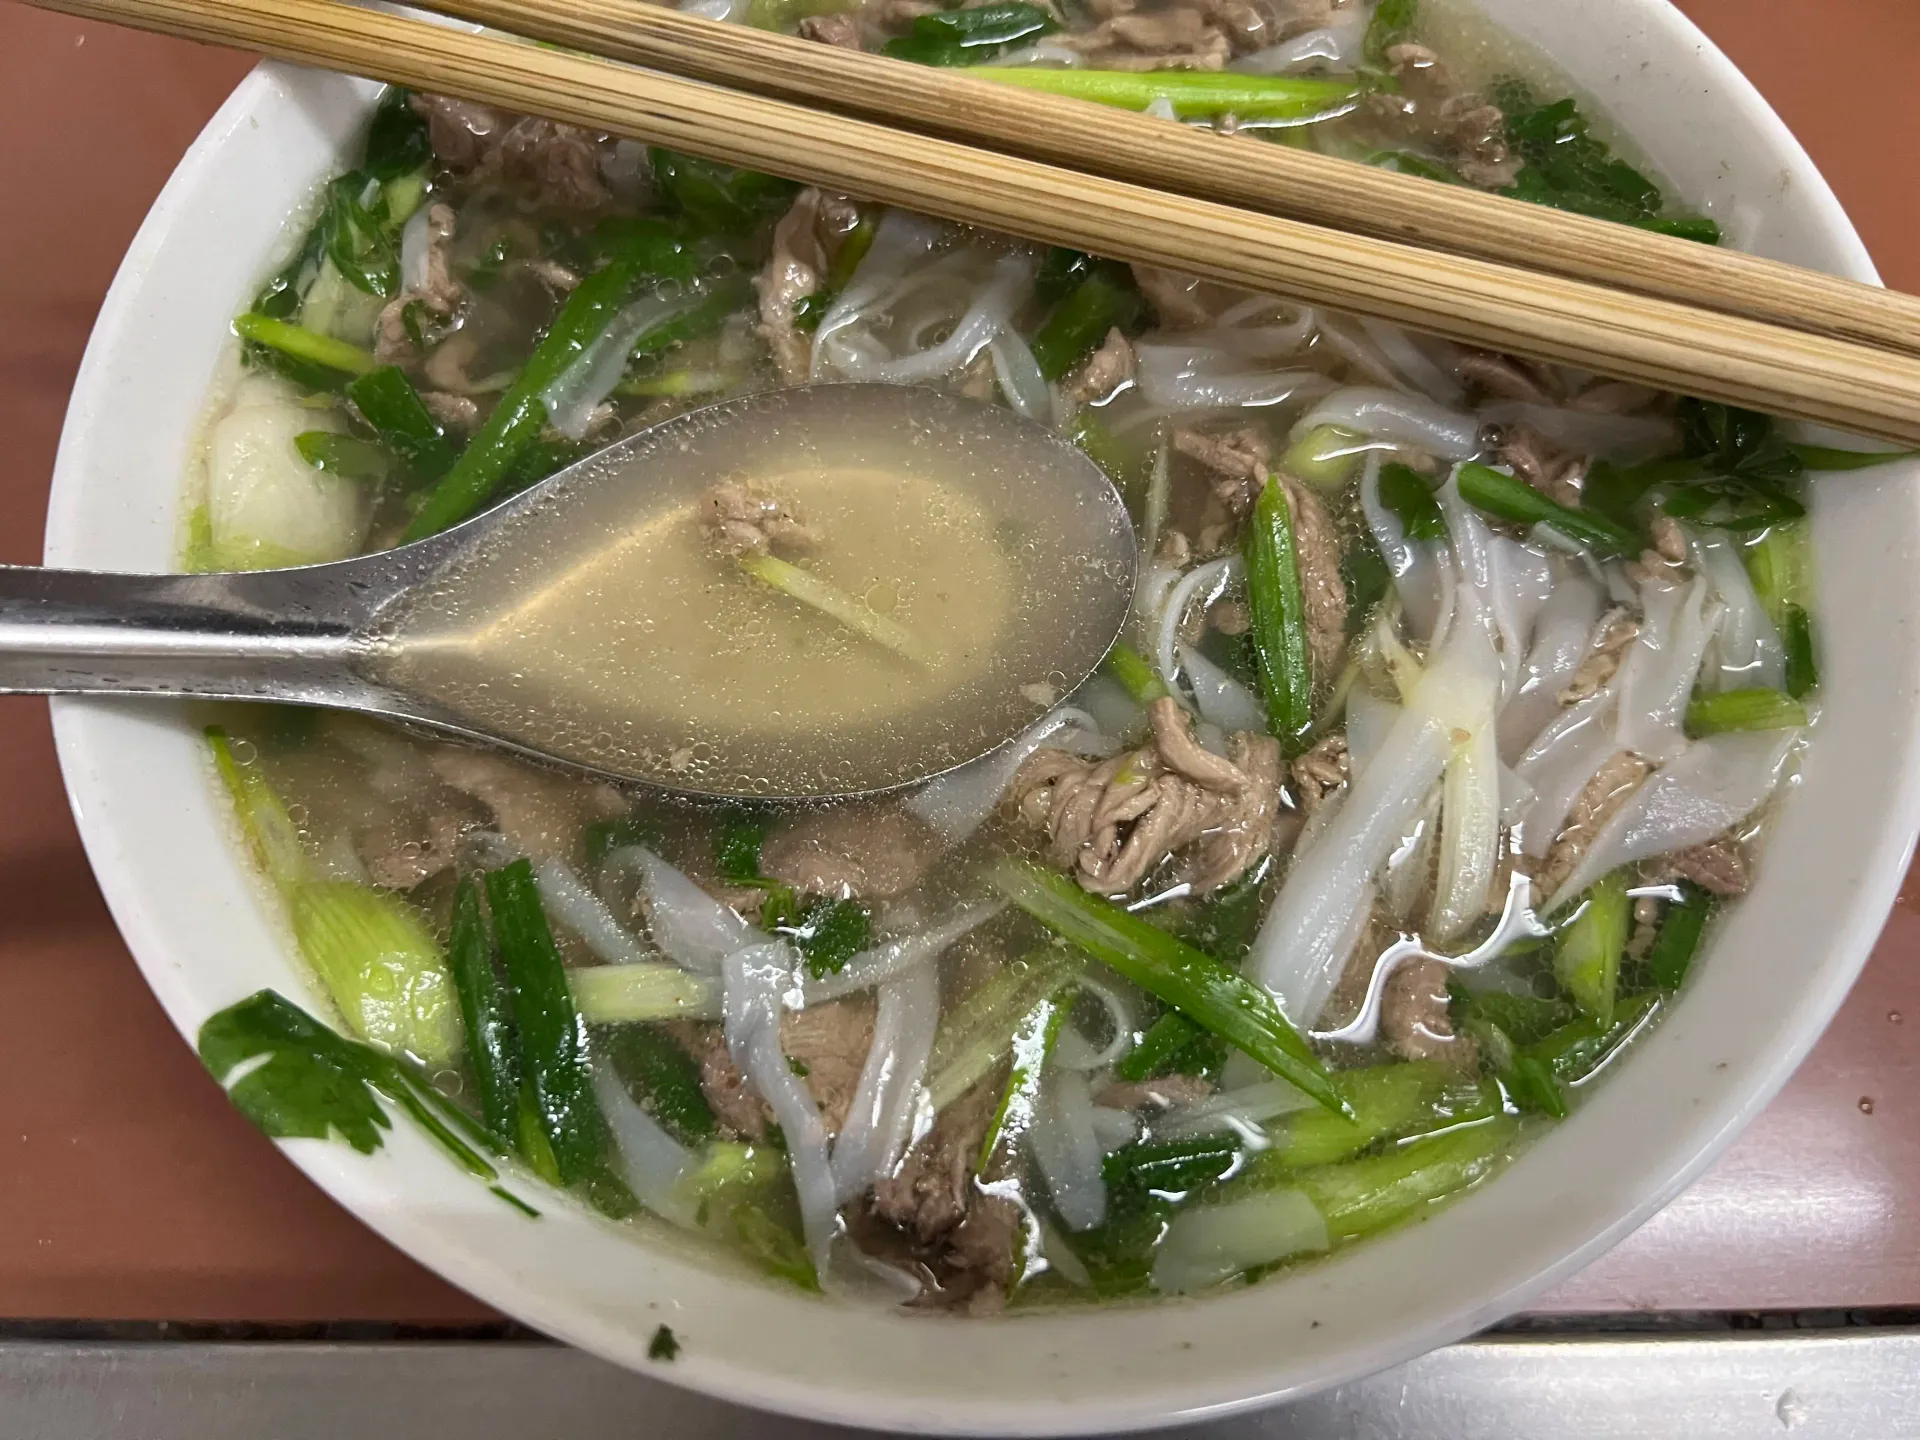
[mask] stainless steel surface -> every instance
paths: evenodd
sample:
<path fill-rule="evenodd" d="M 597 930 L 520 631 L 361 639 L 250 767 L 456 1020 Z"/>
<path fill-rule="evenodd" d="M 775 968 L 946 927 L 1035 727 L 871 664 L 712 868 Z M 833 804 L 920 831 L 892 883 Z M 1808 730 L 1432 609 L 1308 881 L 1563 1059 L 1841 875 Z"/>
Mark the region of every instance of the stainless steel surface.
<path fill-rule="evenodd" d="M 771 796 L 765 784 L 678 780 L 666 769 L 616 768 L 573 736 L 505 711 L 482 723 L 405 681 L 392 662 L 408 642 L 389 633 L 416 597 L 480 557 L 506 529 L 563 494 L 597 486 L 641 486 L 653 494 L 714 471 L 702 443 L 754 424 L 778 438 L 781 423 L 806 426 L 818 416 L 869 417 L 875 433 L 893 430 L 918 439 L 959 413 L 997 437 L 1008 474 L 1020 476 L 1009 519 L 1051 526 L 1103 592 L 1089 624 L 1065 630 L 1047 669 L 1075 689 L 1098 665 L 1130 613 L 1134 572 L 1133 534 L 1123 501 L 1093 461 L 1044 427 L 962 401 L 936 392 L 894 386 L 834 384 L 773 391 L 682 413 L 601 450 L 465 523 L 410 545 L 351 559 L 293 569 L 171 576 L 128 575 L 0 565 L 0 694 L 150 694 L 321 705 L 415 723 L 616 778 L 695 793 Z M 1036 714 L 1031 707 L 1009 715 L 1004 733 L 967 733 L 954 754 L 926 757 L 923 771 L 849 756 L 844 771 L 782 798 L 812 799 L 898 788 L 983 755 L 1025 728 Z M 537 747 L 502 732 L 517 729 L 554 737 Z M 628 668 L 647 671 L 643 642 L 637 642 Z M 502 682 L 495 696 L 518 696 L 518 687 Z"/>
<path fill-rule="evenodd" d="M 848 1440 L 864 1432 L 778 1418 L 690 1394 L 555 1345 L 504 1341 L 467 1343 L 11 1343 L 0 1345 L 0 1434 L 11 1440 L 561 1440 L 754 1436 L 762 1440 Z M 1795 1440 L 1885 1440 L 1920 1435 L 1920 1331 L 1893 1328 L 1745 1336 L 1483 1340 L 1465 1343 L 1289 1407 L 1162 1432 L 1204 1440 L 1742 1440 L 1791 1434 Z"/>

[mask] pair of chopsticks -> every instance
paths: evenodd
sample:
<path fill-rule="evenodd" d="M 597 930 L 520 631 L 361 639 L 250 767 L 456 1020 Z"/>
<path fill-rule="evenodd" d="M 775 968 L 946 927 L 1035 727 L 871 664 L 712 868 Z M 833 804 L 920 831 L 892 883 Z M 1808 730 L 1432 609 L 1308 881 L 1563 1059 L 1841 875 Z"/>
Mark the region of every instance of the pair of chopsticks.
<path fill-rule="evenodd" d="M 1391 321 L 1458 341 L 1920 446 L 1920 300 L 1784 265 L 1428 181 L 857 52 L 700 19 L 637 0 L 429 0 L 430 9 L 512 33 L 478 34 L 330 0 L 34 0 L 46 9 L 224 45 L 552 118 L 958 220 Z"/>

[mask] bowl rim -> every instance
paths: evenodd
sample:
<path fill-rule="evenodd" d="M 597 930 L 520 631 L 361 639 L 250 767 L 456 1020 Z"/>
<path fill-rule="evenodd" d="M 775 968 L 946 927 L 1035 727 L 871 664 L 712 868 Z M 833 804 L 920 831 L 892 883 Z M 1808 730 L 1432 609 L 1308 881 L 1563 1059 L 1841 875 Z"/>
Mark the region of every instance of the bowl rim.
<path fill-rule="evenodd" d="M 797 1381 L 709 1352 L 648 1373 L 719 1398 L 823 1421 L 926 1432 L 1059 1434 L 1171 1424 L 1239 1412 L 1325 1388 L 1392 1365 L 1482 1327 L 1596 1258 L 1667 1202 L 1706 1167 L 1782 1086 L 1826 1025 L 1864 964 L 1907 867 L 1920 823 L 1920 768 L 1907 764 L 1887 826 L 1876 845 L 1840 932 L 1794 1020 L 1792 1038 L 1750 1069 L 1748 1082 L 1666 1147 L 1655 1183 L 1549 1263 L 1515 1273 L 1496 1289 L 1445 1303 L 1409 1306 L 1411 1314 L 1305 1379 L 1279 1383 L 1240 1373 L 1187 1386 L 1166 1385 L 1151 1402 L 1083 1400 L 1037 1414 L 983 1392 L 956 1402 L 943 1397 L 939 1414 L 894 1393 L 878 1398 L 815 1380 Z M 72 563 L 82 528 L 78 476 L 86 462 L 86 401 L 136 314 L 141 277 L 188 194 L 219 166 L 230 136 L 270 99 L 283 68 L 269 63 L 250 71 L 195 141 L 149 213 L 107 295 L 83 360 L 60 446 L 47 529 L 47 563 Z M 107 903 L 144 976 L 189 1045 L 204 1005 L 195 996 L 179 942 L 149 912 L 133 883 L 95 764 L 100 737 L 88 726 L 94 703 L 56 699 L 53 708 L 56 744 L 76 822 Z M 349 1179 L 338 1147 L 283 1142 L 281 1152 L 369 1227 L 446 1278 L 545 1331 L 622 1364 L 635 1357 L 552 1293 L 501 1267 L 477 1268 L 470 1254 L 402 1210 L 371 1204 L 369 1184 Z M 1877 280 L 1863 245 L 1813 162 L 1753 86 L 1670 0 L 1635 0 L 1629 9 L 1662 28 L 1665 41 L 1686 45 L 1729 114 L 1738 114 L 1791 163 L 1794 178 L 1819 213 L 1817 227 L 1854 279 Z M 1242 1306 L 1247 1295 L 1197 1302 L 1158 1302 L 1163 1310 Z M 913 1319 L 930 1336 L 945 1322 Z M 1019 1327 L 1040 1322 L 1023 1319 L 997 1323 Z"/>

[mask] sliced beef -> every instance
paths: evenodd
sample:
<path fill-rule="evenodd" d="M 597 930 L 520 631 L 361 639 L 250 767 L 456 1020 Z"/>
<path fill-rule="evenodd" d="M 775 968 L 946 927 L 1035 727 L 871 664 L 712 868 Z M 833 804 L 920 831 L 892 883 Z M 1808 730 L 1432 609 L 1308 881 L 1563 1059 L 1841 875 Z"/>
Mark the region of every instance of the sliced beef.
<path fill-rule="evenodd" d="M 375 356 L 383 364 L 399 363 L 415 357 L 417 347 L 407 321 L 408 306 L 419 306 L 429 313 L 437 328 L 452 322 L 466 291 L 452 276 L 448 254 L 457 224 L 455 211 L 447 204 L 436 202 L 429 204 L 425 217 L 427 262 L 424 282 L 417 288 L 405 289 L 381 309 L 376 326 Z"/>
<path fill-rule="evenodd" d="M 1351 765 L 1345 733 L 1337 733 L 1324 738 L 1292 762 L 1290 774 L 1302 813 L 1309 818 L 1317 812 L 1328 796 L 1349 781 Z"/>
<path fill-rule="evenodd" d="M 1347 594 L 1341 572 L 1342 547 L 1339 534 L 1321 499 L 1308 487 L 1284 475 L 1281 479 L 1291 514 L 1294 546 L 1306 618 L 1315 686 L 1329 686 L 1339 671 L 1346 651 Z"/>
<path fill-rule="evenodd" d="M 1639 636 L 1639 626 L 1624 609 L 1616 608 L 1603 617 L 1596 628 L 1594 642 L 1558 698 L 1563 706 L 1569 706 L 1589 698 L 1605 687 L 1617 673 L 1627 651 Z"/>
<path fill-rule="evenodd" d="M 1069 398 L 1079 401 L 1092 402 L 1105 400 L 1135 375 L 1136 358 L 1132 345 L 1118 327 L 1110 330 L 1105 340 L 1079 370 L 1067 380 L 1066 389 Z"/>
<path fill-rule="evenodd" d="M 513 114 L 487 105 L 442 96 L 414 95 L 413 106 L 427 118 L 433 151 L 442 164 L 456 173 L 499 179 L 534 190 L 542 202 L 565 208 L 594 209 L 607 203 L 611 195 L 600 169 L 606 137 L 543 118 Z"/>
<path fill-rule="evenodd" d="M 430 767 L 442 782 L 480 802 L 488 810 L 496 827 L 523 853 L 536 859 L 570 854 L 588 820 L 617 818 L 627 812 L 627 803 L 614 788 L 601 782 L 576 780 L 521 764 L 490 751 L 445 746 L 431 754 Z"/>
<path fill-rule="evenodd" d="M 1243 426 L 1224 432 L 1208 431 L 1192 424 L 1175 425 L 1171 438 L 1174 451 L 1197 462 L 1206 473 L 1213 493 L 1233 516 L 1245 517 L 1265 483 L 1271 464 L 1271 444 L 1265 432 L 1256 426 Z"/>
<path fill-rule="evenodd" d="M 1270 848 L 1279 787 L 1279 751 L 1270 737 L 1242 733 L 1230 738 L 1229 757 L 1216 756 L 1194 742 L 1185 716 L 1174 701 L 1164 697 L 1149 708 L 1155 736 L 1152 744 L 1099 761 L 1044 748 L 1025 761 L 1009 788 L 1010 802 L 1022 822 L 1048 835 L 1050 859 L 1093 893 L 1116 894 L 1130 890 L 1172 855 L 1186 852 L 1185 878 L 1198 890 L 1213 889 L 1238 877 Z"/>
<path fill-rule="evenodd" d="M 1218 315 L 1246 298 L 1245 292 L 1180 272 L 1136 262 L 1130 265 L 1135 281 L 1152 306 L 1159 326 L 1167 330 L 1183 330 L 1207 326 Z"/>
<path fill-rule="evenodd" d="M 1689 880 L 1716 896 L 1731 897 L 1745 894 L 1751 884 L 1752 860 L 1750 849 L 1738 836 L 1728 834 L 1647 862 L 1641 869 L 1650 881 L 1662 883 L 1677 879 Z"/>
<path fill-rule="evenodd" d="M 1647 777 L 1653 767 L 1632 752 L 1622 751 L 1609 758 L 1579 795 L 1535 878 L 1543 899 L 1550 899 L 1589 851 L 1599 832 Z"/>
<path fill-rule="evenodd" d="M 470 432 L 477 428 L 481 417 L 478 403 L 470 396 L 443 391 L 428 390 L 421 392 L 421 399 L 431 416 L 443 427 L 462 432 Z"/>
<path fill-rule="evenodd" d="M 1195 1103 L 1213 1094 L 1213 1084 L 1203 1077 L 1175 1074 L 1148 1081 L 1115 1083 L 1104 1088 L 1095 1099 L 1096 1105 L 1130 1112 L 1152 1114 Z"/>
<path fill-rule="evenodd" d="M 863 36 L 861 23 L 855 14 L 846 12 L 832 14 L 807 16 L 800 21 L 796 31 L 800 38 L 852 50 L 863 49 Z"/>
<path fill-rule="evenodd" d="M 876 1185 L 870 1203 L 872 1217 L 898 1231 L 910 1244 L 933 1280 L 932 1306 L 987 1314 L 1000 1308 L 1012 1281 L 1022 1215 L 1012 1200 L 994 1192 L 999 1182 L 978 1176 L 976 1164 L 1002 1089 L 1001 1074 L 985 1079 L 942 1111 L 929 1131 L 909 1152 L 894 1175 Z"/>
<path fill-rule="evenodd" d="M 1258 861 L 1276 847 L 1281 784 L 1281 752 L 1277 739 L 1242 731 L 1228 738 L 1228 760 L 1248 782 L 1230 813 L 1189 847 L 1179 877 L 1197 893 L 1208 893 L 1244 875 Z"/>
<path fill-rule="evenodd" d="M 1206 6 L 1174 7 L 1117 14 L 1083 31 L 1054 37 L 1057 44 L 1084 55 L 1091 67 L 1104 70 L 1147 71 L 1172 70 L 1221 70 L 1234 53 L 1233 43 L 1223 26 L 1209 14 Z"/>
<path fill-rule="evenodd" d="M 471 807 L 453 804 L 424 809 L 412 808 L 396 814 L 379 823 L 355 832 L 355 850 L 374 886 L 391 889 L 410 889 L 443 872 L 455 862 L 459 837 L 478 820 Z"/>
<path fill-rule="evenodd" d="M 870 997 L 854 997 L 787 1012 L 781 1020 L 781 1044 L 796 1074 L 801 1074 L 820 1109 L 828 1135 L 836 1135 L 844 1126 L 873 1037 L 875 1007 Z M 668 1028 L 700 1065 L 703 1090 L 720 1124 L 745 1139 L 763 1139 L 773 1121 L 766 1103 L 734 1061 L 719 1024 L 675 1020 Z"/>
<path fill-rule="evenodd" d="M 754 281 L 759 310 L 758 333 L 767 341 L 783 384 L 802 384 L 811 374 L 812 338 L 799 324 L 798 306 L 823 288 L 833 259 L 859 215 L 855 206 L 848 200 L 810 187 L 802 190 L 776 226 L 769 261 Z"/>
<path fill-rule="evenodd" d="M 1448 985 L 1450 967 L 1441 959 L 1424 955 L 1400 962 L 1386 981 L 1381 1000 L 1381 1035 L 1393 1052 L 1407 1060 L 1441 1060 L 1468 1070 L 1477 1059 L 1471 1039 L 1456 1033 L 1450 1015 Z"/>
<path fill-rule="evenodd" d="M 779 551 L 784 555 L 803 553 L 819 542 L 819 533 L 806 524 L 796 509 L 740 479 L 728 479 L 711 487 L 702 500 L 703 524 L 710 539 L 722 553 L 735 557 Z"/>
<path fill-rule="evenodd" d="M 802 892 L 846 898 L 883 899 L 899 896 L 917 885 L 945 847 L 938 835 L 904 809 L 892 804 L 848 804 L 804 812 L 768 835 L 761 849 L 762 871 L 769 877 Z"/>
<path fill-rule="evenodd" d="M 1571 507 L 1578 506 L 1588 464 L 1586 458 L 1560 449 L 1535 430 L 1525 425 L 1491 427 L 1492 451 L 1497 460 L 1510 466 L 1518 477 L 1556 502 Z"/>
<path fill-rule="evenodd" d="M 1507 143 L 1504 113 L 1478 93 L 1461 90 L 1433 50 L 1423 45 L 1406 43 L 1390 47 L 1385 58 L 1399 86 L 1397 92 L 1382 91 L 1368 98 L 1371 112 L 1404 137 L 1432 148 L 1470 184 L 1483 189 L 1503 189 L 1513 184 L 1522 165 Z"/>
<path fill-rule="evenodd" d="M 1523 360 L 1507 354 L 1462 347 L 1455 355 L 1454 368 L 1461 380 L 1494 398 L 1546 405 L 1557 404 L 1546 376 Z"/>

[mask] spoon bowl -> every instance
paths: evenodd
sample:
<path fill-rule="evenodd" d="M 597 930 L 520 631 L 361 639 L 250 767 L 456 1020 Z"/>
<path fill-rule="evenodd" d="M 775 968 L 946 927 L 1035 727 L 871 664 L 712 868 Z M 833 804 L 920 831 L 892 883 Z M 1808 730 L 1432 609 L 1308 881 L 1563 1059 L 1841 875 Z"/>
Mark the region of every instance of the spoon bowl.
<path fill-rule="evenodd" d="M 767 392 L 684 413 L 617 442 L 457 527 L 391 551 L 289 570 L 162 576 L 0 568 L 0 692 L 169 694 L 330 706 L 415 723 L 631 782 L 707 796 L 812 799 L 880 792 L 929 778 L 998 748 L 1091 674 L 1118 636 L 1132 602 L 1135 539 L 1121 498 L 1100 468 L 1063 438 L 1006 410 L 931 390 L 838 383 Z M 801 500 L 819 534 L 807 553 L 729 555 L 713 547 L 711 495 L 720 484 Z"/>

